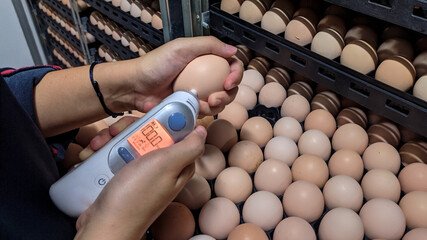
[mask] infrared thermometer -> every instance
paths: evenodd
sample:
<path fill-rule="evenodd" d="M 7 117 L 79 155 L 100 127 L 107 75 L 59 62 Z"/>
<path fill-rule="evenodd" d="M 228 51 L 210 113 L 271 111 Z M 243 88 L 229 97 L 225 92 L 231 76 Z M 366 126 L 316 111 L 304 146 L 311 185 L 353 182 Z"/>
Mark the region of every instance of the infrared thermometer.
<path fill-rule="evenodd" d="M 102 148 L 85 161 L 75 167 L 51 186 L 49 192 L 51 199 L 58 208 L 66 214 L 72 217 L 77 217 L 93 203 L 106 184 L 111 180 L 118 171 L 128 163 L 154 150 L 167 147 L 181 140 L 191 132 L 195 127 L 197 116 L 199 109 L 199 103 L 197 98 L 194 93 L 183 91 L 177 91 L 166 98 L 159 104 L 115 137 Z"/>

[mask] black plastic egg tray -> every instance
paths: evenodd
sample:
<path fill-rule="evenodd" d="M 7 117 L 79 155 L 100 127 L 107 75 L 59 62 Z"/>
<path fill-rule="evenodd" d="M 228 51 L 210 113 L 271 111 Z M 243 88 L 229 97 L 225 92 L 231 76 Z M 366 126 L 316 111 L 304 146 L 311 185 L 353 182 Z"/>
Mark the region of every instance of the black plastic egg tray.
<path fill-rule="evenodd" d="M 74 55 L 67 50 L 58 42 L 52 37 L 49 34 L 48 36 L 49 42 L 65 57 L 68 59 L 73 67 L 80 66 L 85 65 L 79 61 Z"/>
<path fill-rule="evenodd" d="M 232 15 L 220 10 L 219 3 L 211 4 L 210 15 L 210 22 L 211 34 L 221 38 L 225 38 L 244 45 L 258 53 L 284 66 L 290 70 L 297 72 L 319 84 L 379 114 L 424 136 L 427 136 L 427 103 L 409 93 L 398 90 L 374 79 L 372 73 L 366 75 L 362 74 L 340 64 L 337 59 L 331 60 L 312 52 L 309 47 L 301 47 L 287 40 L 281 35 L 275 35 L 263 29 L 257 24 L 251 24 L 239 18 L 237 14 Z"/>

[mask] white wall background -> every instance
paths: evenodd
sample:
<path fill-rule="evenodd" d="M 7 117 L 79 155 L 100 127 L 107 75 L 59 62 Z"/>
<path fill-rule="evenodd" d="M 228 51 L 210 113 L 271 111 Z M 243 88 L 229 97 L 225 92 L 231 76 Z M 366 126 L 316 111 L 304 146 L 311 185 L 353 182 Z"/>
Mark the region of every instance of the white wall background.
<path fill-rule="evenodd" d="M 25 37 L 19 21 L 17 13 L 11 0 L 0 0 L 0 67 L 8 67 L 17 68 L 26 66 L 30 66 L 35 64 Z M 24 0 L 20 0 L 24 7 L 24 14 L 26 15 L 32 31 L 30 32 L 36 37 L 37 48 L 40 49 L 40 43 L 35 31 L 31 17 L 29 14 L 28 4 Z M 43 65 L 46 61 L 43 53 L 38 50 L 42 57 Z"/>

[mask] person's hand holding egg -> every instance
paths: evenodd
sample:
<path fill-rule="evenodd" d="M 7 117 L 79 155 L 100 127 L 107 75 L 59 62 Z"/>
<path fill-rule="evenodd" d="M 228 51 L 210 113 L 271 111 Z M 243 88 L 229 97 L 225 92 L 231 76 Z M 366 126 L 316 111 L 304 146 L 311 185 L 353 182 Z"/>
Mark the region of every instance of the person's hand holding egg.
<path fill-rule="evenodd" d="M 174 40 L 161 46 L 139 59 L 138 63 L 137 78 L 143 80 L 135 83 L 135 107 L 145 112 L 157 105 L 161 100 L 174 91 L 183 90 L 189 91 L 196 90 L 200 103 L 200 111 L 199 115 L 214 115 L 223 110 L 225 106 L 233 100 L 237 92 L 237 86 L 242 79 L 243 69 L 241 62 L 231 57 L 237 52 L 236 48 L 226 44 L 214 37 L 197 37 L 193 38 L 182 38 Z M 159 64 L 160 61 L 165 64 Z"/>

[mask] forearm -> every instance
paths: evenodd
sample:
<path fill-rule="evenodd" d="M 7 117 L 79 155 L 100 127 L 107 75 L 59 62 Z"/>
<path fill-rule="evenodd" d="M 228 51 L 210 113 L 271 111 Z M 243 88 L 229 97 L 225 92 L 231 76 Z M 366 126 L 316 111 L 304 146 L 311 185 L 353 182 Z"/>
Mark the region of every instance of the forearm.
<path fill-rule="evenodd" d="M 107 117 L 89 79 L 89 66 L 73 68 L 48 73 L 35 88 L 34 97 L 34 106 L 39 126 L 44 136 L 51 136 L 74 129 L 98 120 Z M 96 64 L 93 73 L 94 80 L 98 82 L 101 91 L 105 102 L 108 108 L 114 112 L 119 112 L 130 110 L 135 106 L 133 101 L 134 95 L 132 82 L 135 77 L 136 69 L 134 60 Z"/>

